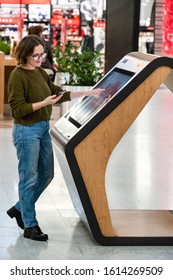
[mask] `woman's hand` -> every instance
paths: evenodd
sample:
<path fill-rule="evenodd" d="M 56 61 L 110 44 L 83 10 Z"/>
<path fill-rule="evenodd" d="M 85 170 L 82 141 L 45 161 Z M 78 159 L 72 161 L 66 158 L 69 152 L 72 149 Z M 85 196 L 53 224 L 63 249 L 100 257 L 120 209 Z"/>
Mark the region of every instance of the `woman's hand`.
<path fill-rule="evenodd" d="M 61 94 L 57 95 L 52 95 L 47 97 L 44 101 L 46 104 L 44 105 L 53 105 L 60 100 L 63 95 L 64 94 Z"/>
<path fill-rule="evenodd" d="M 71 92 L 70 95 L 71 99 L 80 98 L 78 97 L 87 96 L 96 96 L 97 98 L 97 94 L 98 95 L 102 92 L 106 90 L 102 88 L 97 88 L 92 90 L 80 92 Z"/>
<path fill-rule="evenodd" d="M 43 101 L 34 103 L 32 104 L 33 110 L 34 111 L 38 110 L 39 109 L 48 105 L 53 105 L 57 102 L 59 101 L 63 94 L 59 94 L 61 95 L 56 96 L 58 95 L 53 95 L 49 96 L 45 99 Z"/>
<path fill-rule="evenodd" d="M 96 96 L 102 92 L 106 90 L 101 88 L 98 88 L 84 92 L 84 95 L 87 96 Z"/>

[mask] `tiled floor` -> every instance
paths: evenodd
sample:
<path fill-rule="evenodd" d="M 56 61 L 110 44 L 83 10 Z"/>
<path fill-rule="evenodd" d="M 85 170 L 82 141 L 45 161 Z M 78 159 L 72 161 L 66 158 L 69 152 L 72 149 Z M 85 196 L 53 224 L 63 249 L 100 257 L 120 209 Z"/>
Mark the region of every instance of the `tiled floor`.
<path fill-rule="evenodd" d="M 37 214 L 41 229 L 49 235 L 49 242 L 43 242 L 34 241 L 23 238 L 23 231 L 18 228 L 16 222 L 7 216 L 6 210 L 16 202 L 17 198 L 17 188 L 18 178 L 16 153 L 11 141 L 12 120 L 9 118 L 0 122 L 0 236 L 0 260 L 7 260 L 79 260 L 92 259 L 97 260 L 106 259 L 104 260 L 163 259 L 173 260 L 173 246 L 146 246 L 142 247 L 114 246 L 105 247 L 98 244 L 93 238 L 88 230 L 78 217 L 74 209 L 58 164 L 57 160 L 55 155 L 55 178 L 39 200 L 37 204 Z M 106 181 L 108 193 L 108 200 L 110 208 L 125 209 L 173 209 L 173 120 L 173 94 L 167 89 L 162 86 L 157 92 L 118 145 L 112 155 L 107 168 Z M 59 107 L 54 107 L 53 114 L 52 125 L 59 116 Z"/>

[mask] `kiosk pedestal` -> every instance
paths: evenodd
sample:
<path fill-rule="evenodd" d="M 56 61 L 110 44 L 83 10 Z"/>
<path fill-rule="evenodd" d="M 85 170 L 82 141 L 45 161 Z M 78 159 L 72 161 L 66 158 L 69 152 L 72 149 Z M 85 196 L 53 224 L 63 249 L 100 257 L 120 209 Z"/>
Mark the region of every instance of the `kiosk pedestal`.
<path fill-rule="evenodd" d="M 107 199 L 105 183 L 105 174 L 108 161 L 113 150 L 144 107 L 162 83 L 172 89 L 170 78 L 172 75 L 173 59 L 166 57 L 159 57 L 135 52 L 127 55 L 111 69 L 99 83 L 93 87 L 102 87 L 106 89 L 98 98 L 92 97 L 84 97 L 61 118 L 54 126 L 51 130 L 55 151 L 75 209 L 78 214 L 90 230 L 97 242 L 103 245 L 173 245 L 173 215 L 167 210 L 144 210 L 122 210 L 110 210 Z"/>

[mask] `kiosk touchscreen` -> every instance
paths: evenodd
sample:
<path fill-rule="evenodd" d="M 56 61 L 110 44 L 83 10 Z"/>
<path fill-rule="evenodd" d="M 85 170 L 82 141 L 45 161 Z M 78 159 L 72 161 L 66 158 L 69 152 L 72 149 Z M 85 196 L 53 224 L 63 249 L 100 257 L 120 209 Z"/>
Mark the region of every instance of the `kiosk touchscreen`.
<path fill-rule="evenodd" d="M 120 89 L 127 83 L 134 74 L 133 72 L 127 71 L 117 68 L 115 68 L 100 82 L 93 88 L 103 88 L 106 90 L 97 97 L 88 97 L 86 96 L 82 101 L 78 103 L 75 107 L 67 116 L 68 120 L 74 124 L 75 126 L 80 127 L 88 120 L 88 118 L 93 116 L 105 103 L 109 101 L 112 96 L 115 96 Z"/>
<path fill-rule="evenodd" d="M 140 52 L 132 52 L 121 59 L 93 88 L 104 88 L 105 90 L 95 97 L 90 97 L 86 96 L 82 98 L 64 115 L 57 121 L 50 131 L 52 138 L 56 155 L 70 195 L 72 201 L 75 209 L 81 219 L 86 225 L 98 243 L 105 245 L 173 245 L 173 216 L 167 211 L 160 211 L 159 214 L 155 211 L 124 211 L 110 210 L 107 199 L 105 183 L 105 174 L 108 161 L 113 150 L 144 107 L 162 83 L 168 81 L 169 87 L 172 75 L 173 61 L 171 58 L 139 53 Z M 143 220 L 143 231 L 141 232 L 138 225 Z M 153 224 L 155 228 L 154 234 L 152 231 Z M 155 232 L 159 233 L 155 237 Z M 165 227 L 166 223 L 170 226 Z M 122 231 L 125 227 L 126 231 Z M 151 229 L 150 234 L 148 229 Z"/>

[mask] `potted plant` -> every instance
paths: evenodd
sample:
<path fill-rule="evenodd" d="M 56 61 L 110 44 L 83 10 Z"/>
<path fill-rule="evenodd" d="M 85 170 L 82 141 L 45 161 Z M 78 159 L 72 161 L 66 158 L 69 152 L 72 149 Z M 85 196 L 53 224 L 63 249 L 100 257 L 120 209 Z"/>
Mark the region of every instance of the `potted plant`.
<path fill-rule="evenodd" d="M 103 63 L 102 54 L 97 51 L 92 52 L 90 51 L 79 52 L 76 45 L 75 45 L 70 42 L 65 45 L 65 50 L 63 50 L 59 44 L 54 52 L 55 68 L 57 72 L 56 79 L 56 84 L 60 85 L 64 89 L 72 91 L 84 91 L 88 90 L 93 86 L 100 80 L 103 75 Z M 60 104 L 60 116 L 64 115 L 78 100 L 74 98 L 74 100 L 66 102 Z"/>
<path fill-rule="evenodd" d="M 103 75 L 103 62 L 102 55 L 100 52 L 96 51 L 93 52 L 89 51 L 80 52 L 77 50 L 77 46 L 70 42 L 65 45 L 65 50 L 62 50 L 61 46 L 59 45 L 58 44 L 57 48 L 54 53 L 55 63 L 55 69 L 57 72 L 64 73 L 65 78 L 63 84 L 74 86 L 93 86 L 100 80 Z"/>
<path fill-rule="evenodd" d="M 10 54 L 10 42 L 3 42 L 1 38 L 0 41 L 0 51 L 4 52 L 7 56 L 8 55 Z"/>

